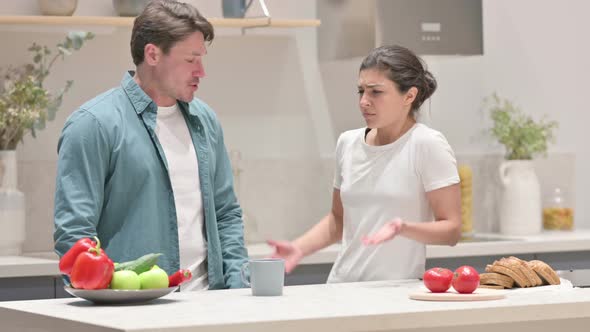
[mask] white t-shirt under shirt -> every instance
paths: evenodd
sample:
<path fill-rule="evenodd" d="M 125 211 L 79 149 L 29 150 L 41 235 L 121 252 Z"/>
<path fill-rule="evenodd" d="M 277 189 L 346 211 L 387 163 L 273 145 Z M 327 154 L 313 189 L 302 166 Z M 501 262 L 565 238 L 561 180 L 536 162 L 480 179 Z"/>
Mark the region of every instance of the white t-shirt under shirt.
<path fill-rule="evenodd" d="M 181 290 L 203 290 L 208 288 L 207 259 L 207 245 L 204 233 L 204 221 L 197 155 L 185 120 L 178 106 L 178 104 L 170 107 L 158 107 L 156 130 L 157 137 L 163 149 L 167 162 L 169 175 L 171 182 L 176 209 L 178 228 L 180 263 L 180 268 L 191 270 L 193 276 L 192 280 L 181 285 Z"/>
<path fill-rule="evenodd" d="M 373 234 L 385 224 L 397 217 L 407 221 L 433 221 L 434 217 L 426 196 L 427 192 L 458 183 L 459 179 L 455 158 L 452 150 L 442 133 L 418 123 L 393 143 L 381 146 L 369 146 L 365 140 L 365 128 L 345 132 L 339 138 L 336 150 L 336 167 L 334 187 L 339 189 L 343 206 L 343 229 L 342 248 L 329 275 L 328 282 L 348 282 L 418 278 L 423 275 L 425 268 L 425 244 L 400 236 L 379 245 L 365 246 L 361 240 L 363 236 Z"/>

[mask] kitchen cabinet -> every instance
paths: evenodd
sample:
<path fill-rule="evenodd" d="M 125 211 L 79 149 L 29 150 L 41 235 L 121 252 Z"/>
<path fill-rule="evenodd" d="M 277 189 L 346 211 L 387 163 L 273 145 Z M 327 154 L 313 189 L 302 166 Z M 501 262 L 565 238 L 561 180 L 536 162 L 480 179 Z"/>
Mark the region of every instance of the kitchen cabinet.
<path fill-rule="evenodd" d="M 58 261 L 55 259 L 48 259 L 32 257 L 10 256 L 0 256 L 0 301 L 26 300 L 39 299 L 49 299 L 59 297 L 71 297 L 63 289 L 63 282 L 58 269 Z"/>
<path fill-rule="evenodd" d="M 55 295 L 56 288 L 55 283 L 57 278 L 44 276 L 45 277 L 33 277 L 11 278 L 0 278 L 0 301 L 32 300 L 33 299 L 52 299 L 56 297 Z"/>
<path fill-rule="evenodd" d="M 42 299 L 67 298 L 72 297 L 72 296 L 64 290 L 64 283 L 61 276 L 43 276 L 41 277 L 31 277 L 9 278 L 0 278 L 0 301 L 14 301 Z"/>

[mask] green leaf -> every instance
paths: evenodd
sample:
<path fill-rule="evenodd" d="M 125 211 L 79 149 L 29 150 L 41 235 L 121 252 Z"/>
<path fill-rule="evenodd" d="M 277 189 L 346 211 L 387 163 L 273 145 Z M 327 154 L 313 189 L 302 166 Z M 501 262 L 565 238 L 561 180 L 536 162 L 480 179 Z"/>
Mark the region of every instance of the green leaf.
<path fill-rule="evenodd" d="M 58 109 L 62 102 L 62 99 L 60 98 L 59 102 L 55 104 L 50 104 L 47 108 L 47 120 L 52 121 L 55 119 Z"/>
<path fill-rule="evenodd" d="M 35 43 L 34 43 L 27 49 L 30 51 L 37 52 L 41 51 L 42 47 L 39 45 Z"/>
<path fill-rule="evenodd" d="M 76 49 L 74 50 L 78 50 L 82 47 L 83 43 L 83 39 L 79 38 L 72 38 L 71 40 L 72 48 Z"/>
<path fill-rule="evenodd" d="M 46 124 L 44 119 L 42 120 L 40 120 L 36 121 L 35 126 L 33 128 L 40 130 L 42 130 L 46 128 Z"/>
<path fill-rule="evenodd" d="M 68 33 L 68 35 L 66 39 L 65 46 L 70 49 L 79 50 L 83 45 L 85 41 L 89 40 L 94 38 L 94 34 L 90 33 L 91 32 L 77 31 L 73 31 Z"/>
<path fill-rule="evenodd" d="M 59 46 L 58 45 L 58 49 L 60 53 L 60 54 L 65 55 L 70 55 L 73 53 L 70 50 L 65 47 Z"/>

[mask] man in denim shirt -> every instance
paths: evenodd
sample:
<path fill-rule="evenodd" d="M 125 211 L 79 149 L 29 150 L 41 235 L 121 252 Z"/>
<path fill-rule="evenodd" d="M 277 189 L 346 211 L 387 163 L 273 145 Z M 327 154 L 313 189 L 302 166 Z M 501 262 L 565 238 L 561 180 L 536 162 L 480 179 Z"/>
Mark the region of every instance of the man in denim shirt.
<path fill-rule="evenodd" d="M 213 26 L 193 6 L 175 1 L 152 1 L 134 22 L 131 40 L 131 51 L 136 71 L 125 73 L 120 86 L 103 93 L 83 105 L 69 117 L 63 129 L 58 146 L 59 157 L 55 199 L 55 250 L 61 257 L 79 238 L 98 236 L 105 251 L 116 262 L 132 260 L 148 253 L 163 253 L 157 264 L 170 274 L 182 267 L 193 271 L 193 279 L 182 290 L 218 289 L 243 287 L 239 270 L 248 257 L 244 244 L 241 211 L 234 192 L 231 166 L 224 143 L 222 129 L 213 111 L 202 101 L 193 97 L 201 78 L 205 76 L 202 59 L 207 52 L 205 43 L 213 41 Z"/>

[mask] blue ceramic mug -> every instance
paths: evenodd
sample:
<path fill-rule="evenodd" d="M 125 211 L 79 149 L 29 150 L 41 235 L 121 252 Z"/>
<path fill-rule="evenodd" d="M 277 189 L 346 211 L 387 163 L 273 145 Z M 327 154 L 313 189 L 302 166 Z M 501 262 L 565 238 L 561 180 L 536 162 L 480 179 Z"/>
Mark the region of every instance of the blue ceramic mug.
<path fill-rule="evenodd" d="M 284 259 L 279 259 L 268 258 L 266 259 L 253 259 L 244 264 L 241 269 L 242 279 L 243 283 L 249 287 L 250 287 L 254 296 L 281 296 L 283 292 L 285 268 Z M 249 270 L 249 278 L 246 270 Z"/>

